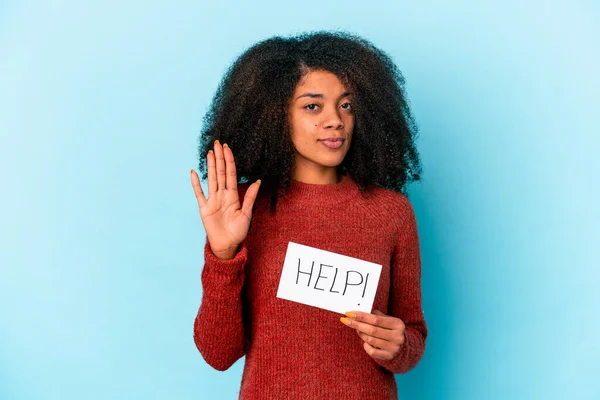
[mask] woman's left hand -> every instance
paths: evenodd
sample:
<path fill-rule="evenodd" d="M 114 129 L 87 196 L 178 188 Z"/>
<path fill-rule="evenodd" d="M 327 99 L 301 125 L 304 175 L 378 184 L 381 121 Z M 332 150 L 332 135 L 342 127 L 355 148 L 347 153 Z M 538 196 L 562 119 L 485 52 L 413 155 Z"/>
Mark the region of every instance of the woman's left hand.
<path fill-rule="evenodd" d="M 365 350 L 372 358 L 376 358 L 384 360 L 390 360 L 399 352 L 405 340 L 405 325 L 401 319 L 383 314 L 380 310 L 373 310 L 372 314 L 358 311 L 354 311 L 345 313 L 348 318 L 344 317 L 340 318 L 341 322 L 356 330 L 357 334 L 364 340 L 363 346 Z"/>

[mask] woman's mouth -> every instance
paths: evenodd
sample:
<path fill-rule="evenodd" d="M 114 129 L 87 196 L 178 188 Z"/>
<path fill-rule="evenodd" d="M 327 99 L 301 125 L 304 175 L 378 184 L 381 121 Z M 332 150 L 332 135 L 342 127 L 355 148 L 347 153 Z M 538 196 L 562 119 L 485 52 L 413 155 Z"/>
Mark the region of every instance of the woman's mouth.
<path fill-rule="evenodd" d="M 343 143 L 344 139 L 340 138 L 338 139 L 331 139 L 319 140 L 322 144 L 331 149 L 337 149 L 341 147 Z"/>

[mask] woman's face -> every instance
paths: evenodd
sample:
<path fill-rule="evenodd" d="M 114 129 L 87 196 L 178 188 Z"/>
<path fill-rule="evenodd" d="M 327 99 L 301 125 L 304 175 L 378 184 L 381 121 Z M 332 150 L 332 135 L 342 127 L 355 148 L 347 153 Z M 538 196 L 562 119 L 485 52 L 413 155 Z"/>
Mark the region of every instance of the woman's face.
<path fill-rule="evenodd" d="M 299 82 L 291 99 L 289 114 L 291 137 L 296 151 L 295 169 L 296 175 L 311 176 L 324 176 L 335 171 L 335 167 L 342 162 L 350 147 L 355 120 L 351 104 L 351 95 L 335 74 L 324 70 L 310 70 Z"/>

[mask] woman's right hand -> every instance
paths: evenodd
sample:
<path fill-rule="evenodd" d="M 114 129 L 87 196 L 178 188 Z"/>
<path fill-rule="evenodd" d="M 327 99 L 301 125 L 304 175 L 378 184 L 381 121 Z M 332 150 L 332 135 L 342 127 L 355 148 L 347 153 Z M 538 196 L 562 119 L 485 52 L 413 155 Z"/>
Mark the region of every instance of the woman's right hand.
<path fill-rule="evenodd" d="M 253 206 L 257 196 L 260 184 L 260 179 L 247 188 L 241 208 L 237 186 L 237 177 L 234 157 L 232 151 L 226 144 L 222 145 L 217 140 L 214 144 L 214 152 L 210 149 L 207 155 L 209 198 L 205 198 L 197 173 L 191 169 L 191 181 L 198 203 L 201 217 L 211 249 L 216 257 L 224 260 L 233 258 L 239 245 L 247 236 L 252 215 Z"/>

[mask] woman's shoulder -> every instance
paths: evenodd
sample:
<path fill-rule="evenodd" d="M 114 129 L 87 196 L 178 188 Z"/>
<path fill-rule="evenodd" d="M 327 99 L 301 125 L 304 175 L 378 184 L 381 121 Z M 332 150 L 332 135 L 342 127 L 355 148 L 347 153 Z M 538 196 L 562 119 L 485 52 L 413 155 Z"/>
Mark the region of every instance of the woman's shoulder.
<path fill-rule="evenodd" d="M 404 220 L 414 216 L 414 209 L 412 203 L 406 195 L 399 191 L 380 186 L 376 186 L 371 189 L 368 202 L 371 202 L 372 206 L 380 210 L 379 212 L 388 216 L 392 221 L 397 219 Z"/>
<path fill-rule="evenodd" d="M 393 207 L 408 207 L 412 208 L 411 202 L 406 195 L 399 191 L 384 187 L 380 186 L 374 186 L 371 190 L 371 196 L 373 200 L 379 202 L 383 205 L 387 204 Z"/>

